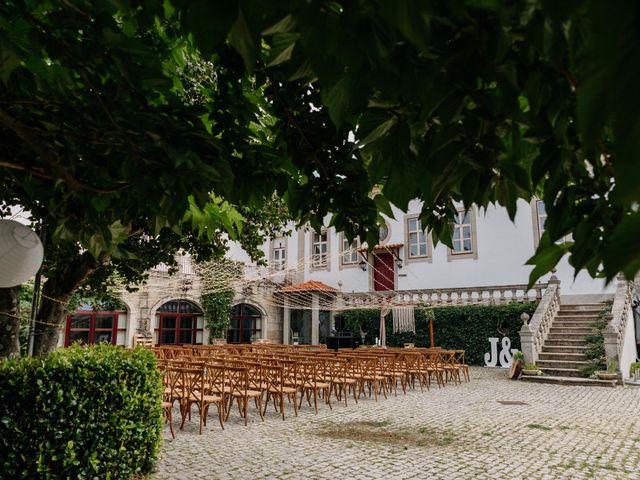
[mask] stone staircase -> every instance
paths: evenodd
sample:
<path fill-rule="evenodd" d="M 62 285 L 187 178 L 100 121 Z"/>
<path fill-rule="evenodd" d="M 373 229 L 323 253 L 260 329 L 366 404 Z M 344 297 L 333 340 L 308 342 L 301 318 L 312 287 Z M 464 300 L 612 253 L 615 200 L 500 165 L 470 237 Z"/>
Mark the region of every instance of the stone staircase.
<path fill-rule="evenodd" d="M 536 363 L 539 369 L 545 374 L 541 377 L 523 377 L 523 380 L 544 383 L 614 386 L 615 382 L 583 378 L 581 368 L 588 362 L 584 352 L 587 346 L 585 336 L 593 332 L 591 325 L 597 318 L 603 307 L 603 304 L 581 304 L 579 305 L 562 305 L 552 323 L 546 340 Z"/>
<path fill-rule="evenodd" d="M 602 304 L 587 304 L 583 305 L 562 305 L 552 323 L 548 335 L 538 359 L 537 364 L 546 376 L 582 377 L 581 369 L 586 363 L 587 358 L 584 354 L 587 345 L 584 337 L 592 332 L 591 324 L 595 321 L 602 308 Z"/>

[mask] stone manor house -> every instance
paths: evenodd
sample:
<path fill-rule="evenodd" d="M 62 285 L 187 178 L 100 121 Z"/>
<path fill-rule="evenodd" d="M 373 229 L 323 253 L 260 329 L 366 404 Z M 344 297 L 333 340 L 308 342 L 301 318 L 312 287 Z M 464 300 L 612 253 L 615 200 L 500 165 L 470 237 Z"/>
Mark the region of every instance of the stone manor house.
<path fill-rule="evenodd" d="M 399 295 L 410 304 L 418 297 L 433 302 L 497 303 L 542 297 L 549 275 L 531 291 L 525 291 L 531 267 L 524 264 L 533 254 L 544 227 L 546 214 L 543 201 L 526 202 L 521 200 L 513 223 L 502 206 L 458 212 L 451 249 L 441 243 L 434 247 L 430 236 L 423 230 L 418 217 L 421 205 L 416 201 L 411 203 L 407 214 L 397 209 L 380 232 L 380 244 L 370 248 L 357 242 L 351 244 L 331 227 L 319 233 L 302 228 L 286 236 L 271 239 L 262 246 L 269 264 L 264 280 L 256 288 L 237 288 L 227 341 L 233 343 L 264 339 L 280 343 L 322 343 L 331 330 L 340 328 L 335 322 L 335 308 L 321 308 L 337 297 L 346 305 L 368 305 L 380 295 Z M 209 342 L 209 332 L 204 323 L 200 303 L 200 278 L 196 274 L 188 256 L 179 256 L 180 272 L 169 277 L 166 266 L 160 265 L 150 272 L 149 281 L 137 292 L 124 294 L 122 300 L 126 308 L 116 312 L 81 310 L 69 316 L 60 346 L 79 340 L 88 343 L 104 341 L 130 347 L 136 334 L 150 335 L 155 344 L 200 344 Z M 613 297 L 615 286 L 592 279 L 583 271 L 575 279 L 572 268 L 563 260 L 554 275 L 560 280 L 563 302 L 594 302 Z M 227 256 L 246 263 L 246 272 L 257 271 L 244 251 L 234 244 Z"/>

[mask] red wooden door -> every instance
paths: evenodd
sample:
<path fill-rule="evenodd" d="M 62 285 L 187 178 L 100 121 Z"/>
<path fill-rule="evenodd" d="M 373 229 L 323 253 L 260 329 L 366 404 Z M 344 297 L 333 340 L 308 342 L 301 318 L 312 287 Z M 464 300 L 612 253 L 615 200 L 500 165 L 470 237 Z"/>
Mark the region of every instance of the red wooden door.
<path fill-rule="evenodd" d="M 393 254 L 386 252 L 383 252 L 374 254 L 374 291 L 386 291 L 395 289 L 395 264 Z"/>

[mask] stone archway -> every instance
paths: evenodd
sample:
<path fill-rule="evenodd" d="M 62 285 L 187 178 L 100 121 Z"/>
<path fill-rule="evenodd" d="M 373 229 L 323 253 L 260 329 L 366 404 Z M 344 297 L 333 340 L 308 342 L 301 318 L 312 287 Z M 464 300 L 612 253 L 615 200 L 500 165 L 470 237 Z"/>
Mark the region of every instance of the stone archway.
<path fill-rule="evenodd" d="M 203 310 L 196 302 L 190 299 L 182 298 L 173 298 L 169 299 L 165 299 L 154 306 L 151 312 L 153 320 L 153 336 L 155 344 L 160 345 L 203 344 L 205 339 Z"/>
<path fill-rule="evenodd" d="M 230 318 L 230 322 L 227 335 L 227 343 L 249 343 L 256 338 L 263 338 L 263 333 L 265 326 L 263 323 L 265 317 L 259 307 L 255 305 L 247 303 L 237 303 L 232 308 Z"/>

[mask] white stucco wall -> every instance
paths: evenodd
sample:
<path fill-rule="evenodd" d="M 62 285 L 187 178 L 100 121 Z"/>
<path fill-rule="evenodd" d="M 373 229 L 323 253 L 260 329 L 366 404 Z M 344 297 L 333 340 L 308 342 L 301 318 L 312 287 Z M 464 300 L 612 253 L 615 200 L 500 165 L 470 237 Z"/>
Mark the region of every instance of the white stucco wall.
<path fill-rule="evenodd" d="M 525 264 L 534 253 L 536 232 L 531 204 L 522 200 L 518 204 L 518 208 L 514 222 L 509 219 L 506 209 L 497 205 L 476 211 L 477 258 L 462 258 L 449 260 L 447 246 L 440 244 L 432 249 L 431 260 L 409 262 L 403 261 L 403 268 L 396 270 L 396 285 L 398 290 L 474 286 L 526 284 L 533 267 Z M 359 268 L 340 268 L 340 237 L 333 229 L 329 229 L 330 245 L 329 259 L 330 269 L 311 270 L 311 235 L 307 232 L 304 236 L 304 267 L 298 281 L 317 280 L 346 292 L 362 292 L 371 290 L 372 264 L 368 265 L 366 273 Z M 587 272 L 580 272 L 574 280 L 574 270 L 564 258 L 557 267 L 556 275 L 561 281 L 561 292 L 565 295 L 612 293 L 615 288 L 599 279 L 592 279 Z M 385 243 L 405 243 L 405 214 L 398 209 L 394 209 L 395 219 L 389 219 L 390 237 Z M 287 258 L 288 268 L 294 268 L 300 256 L 298 250 L 298 231 L 287 239 Z M 412 201 L 409 207 L 409 214 L 420 212 L 420 202 Z M 235 249 L 229 253 L 234 258 L 243 258 L 242 253 Z M 405 260 L 405 246 L 399 249 L 399 256 Z M 546 275 L 540 281 L 546 281 L 550 275 Z"/>

